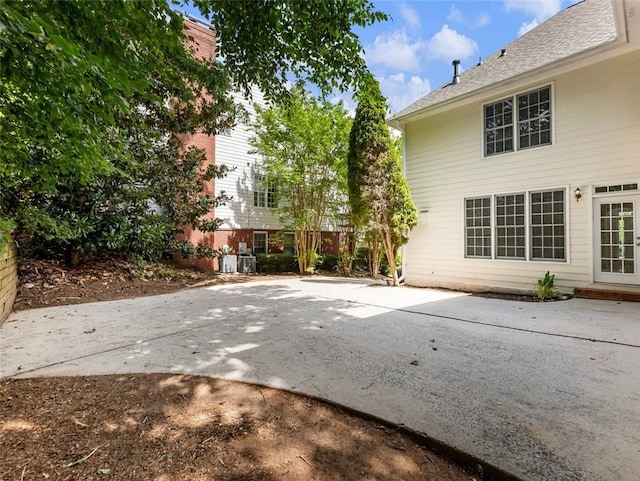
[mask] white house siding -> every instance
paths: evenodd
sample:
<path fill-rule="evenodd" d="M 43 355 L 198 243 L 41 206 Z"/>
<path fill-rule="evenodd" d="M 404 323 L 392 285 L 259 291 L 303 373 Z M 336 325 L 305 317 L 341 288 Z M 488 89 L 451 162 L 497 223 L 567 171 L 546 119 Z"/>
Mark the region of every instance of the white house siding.
<path fill-rule="evenodd" d="M 556 274 L 556 283 L 564 292 L 593 283 L 591 190 L 593 186 L 623 181 L 640 183 L 640 52 L 636 51 L 582 70 L 526 85 L 521 84 L 508 91 L 503 90 L 464 107 L 405 124 L 406 174 L 418 210 L 429 212 L 411 234 L 406 253 L 406 282 L 411 285 L 444 287 L 475 290 L 484 289 L 533 290 L 536 282 L 548 270 Z M 464 258 L 464 197 L 547 189 L 567 188 L 568 262 L 549 262 Z M 554 145 L 483 158 L 482 104 L 549 83 L 553 84 L 553 101 Z M 579 186 L 584 196 L 577 202 L 572 192 Z"/>
<path fill-rule="evenodd" d="M 280 229 L 278 218 L 273 209 L 262 207 L 253 207 L 253 174 L 260 169 L 262 162 L 262 156 L 258 154 L 248 154 L 251 149 L 249 141 L 254 134 L 247 124 L 240 124 L 230 130 L 230 135 L 219 134 L 215 138 L 215 160 L 218 165 L 227 165 L 231 169 L 226 177 L 215 181 L 215 187 L 216 195 L 223 191 L 234 198 L 227 205 L 218 207 L 216 211 L 216 216 L 225 220 L 220 230 L 231 229 Z M 252 88 L 252 101 L 239 94 L 234 94 L 234 98 L 245 107 L 252 121 L 255 117 L 255 112 L 253 104 L 264 106 L 265 102 L 262 93 L 256 88 Z"/>
<path fill-rule="evenodd" d="M 230 135 L 221 134 L 215 137 L 215 163 L 226 165 L 231 169 L 226 177 L 215 181 L 215 189 L 216 195 L 223 191 L 232 196 L 233 200 L 223 206 L 218 207 L 215 213 L 218 218 L 224 219 L 221 230 L 235 229 L 276 230 L 283 228 L 274 209 L 266 207 L 255 207 L 253 195 L 253 176 L 255 172 L 261 172 L 263 157 L 259 154 L 250 154 L 251 149 L 250 139 L 255 135 L 249 124 L 255 119 L 255 110 L 253 105 L 266 106 L 263 95 L 258 88 L 253 87 L 251 101 L 238 93 L 234 94 L 236 101 L 242 104 L 249 115 L 251 121 L 238 125 L 231 130 Z M 337 231 L 338 227 L 335 219 L 327 218 L 323 224 L 323 229 L 327 231 Z"/>

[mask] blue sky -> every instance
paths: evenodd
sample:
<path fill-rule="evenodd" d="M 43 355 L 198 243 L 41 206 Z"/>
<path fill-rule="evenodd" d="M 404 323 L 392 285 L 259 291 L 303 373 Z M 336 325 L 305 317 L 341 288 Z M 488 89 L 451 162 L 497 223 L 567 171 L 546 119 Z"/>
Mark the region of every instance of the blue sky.
<path fill-rule="evenodd" d="M 451 80 L 453 71 L 451 63 L 454 59 L 460 59 L 462 70 L 476 65 L 480 57 L 486 57 L 510 43 L 529 30 L 579 0 L 372 0 L 376 8 L 390 15 L 391 20 L 363 29 L 355 29 L 365 50 L 364 55 L 369 68 L 380 82 L 382 92 L 388 99 L 391 113 L 397 112 L 430 91 Z M 355 109 L 350 93 L 337 95 L 334 100 L 343 99 L 349 111 Z M 192 7 L 186 7 L 187 11 L 199 17 L 199 12 Z"/>
<path fill-rule="evenodd" d="M 455 58 L 461 60 L 461 70 L 474 66 L 480 58 L 488 56 L 514 40 L 524 33 L 568 6 L 577 2 L 577 0 L 433 0 L 410 1 L 395 0 L 374 0 L 375 6 L 391 16 L 392 20 L 363 29 L 357 30 L 364 48 L 367 65 L 380 82 L 382 93 L 388 98 L 392 114 L 400 110 L 430 91 L 451 80 L 453 71 L 451 63 Z M 352 108 L 349 97 L 343 96 L 347 105 Z"/>

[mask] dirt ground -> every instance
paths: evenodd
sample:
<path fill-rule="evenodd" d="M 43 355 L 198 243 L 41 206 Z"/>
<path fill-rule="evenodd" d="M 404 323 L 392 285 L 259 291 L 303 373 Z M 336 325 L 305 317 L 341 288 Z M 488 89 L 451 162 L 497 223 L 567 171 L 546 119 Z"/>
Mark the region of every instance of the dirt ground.
<path fill-rule="evenodd" d="M 476 479 L 476 473 L 468 473 L 428 449 L 411 437 L 374 421 L 358 417 L 316 400 L 273 389 L 203 377 L 168 374 L 136 374 L 107 376 L 13 379 L 0 379 L 0 480 L 195 480 L 237 481 L 244 480 L 389 480 L 471 481 Z M 121 259 L 102 259 L 71 270 L 55 262 L 36 261 L 20 266 L 20 285 L 15 309 L 20 309 L 152 295 L 221 282 L 242 282 L 252 278 L 248 276 L 211 274 L 164 264 L 136 265 Z"/>
<path fill-rule="evenodd" d="M 13 311 L 42 307 L 83 303 L 155 295 L 173 292 L 178 290 L 222 283 L 243 282 L 257 278 L 264 279 L 278 277 L 269 275 L 257 274 L 248 275 L 202 272 L 194 268 L 179 266 L 173 263 L 159 263 L 137 264 L 122 258 L 93 258 L 72 269 L 68 268 L 62 262 L 49 260 L 32 260 L 19 264 L 18 271 L 19 280 L 17 296 L 13 307 Z"/>
<path fill-rule="evenodd" d="M 5 379 L 0 382 L 0 478 L 4 480 L 215 480 L 219 481 L 324 480 L 412 480 L 469 481 L 472 477 L 393 429 L 351 415 L 329 405 L 297 395 L 272 389 L 202 377 L 167 374 L 146 374 L 63 378 Z"/>

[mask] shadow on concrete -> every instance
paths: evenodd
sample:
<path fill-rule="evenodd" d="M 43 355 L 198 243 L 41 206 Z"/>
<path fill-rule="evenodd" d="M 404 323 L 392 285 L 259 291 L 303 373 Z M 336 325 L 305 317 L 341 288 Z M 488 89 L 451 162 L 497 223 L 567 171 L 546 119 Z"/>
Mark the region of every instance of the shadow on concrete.
<path fill-rule="evenodd" d="M 628 400 L 638 387 L 634 365 L 614 375 L 591 360 L 617 356 L 610 346 L 598 346 L 586 339 L 545 334 L 563 319 L 552 305 L 511 302 L 442 293 L 408 292 L 396 297 L 392 288 L 369 290 L 370 281 L 327 279 L 302 279 L 300 286 L 315 284 L 322 287 L 312 292 L 291 284 L 277 282 L 219 286 L 158 297 L 135 310 L 136 300 L 107 303 L 112 310 L 108 316 L 82 312 L 83 306 L 74 306 L 76 314 L 47 321 L 58 326 L 48 341 L 67 348 L 46 355 L 33 348 L 32 337 L 26 330 L 21 348 L 31 362 L 28 372 L 13 369 L 10 375 L 93 374 L 120 372 L 162 372 L 198 374 L 273 386 L 327 399 L 414 429 L 528 479 L 541 479 L 593 479 L 588 470 L 601 462 L 596 453 L 603 445 L 576 443 L 576 439 L 596 439 L 604 433 L 611 439 L 635 440 L 638 436 L 637 419 L 618 415 L 628 408 Z M 633 479 L 634 470 L 610 450 L 605 453 L 611 462 L 599 471 L 611 474 L 610 479 Z M 586 315 L 580 304 L 575 304 L 577 315 Z M 98 336 L 83 334 L 95 328 Z M 620 443 L 606 442 L 612 449 Z"/>

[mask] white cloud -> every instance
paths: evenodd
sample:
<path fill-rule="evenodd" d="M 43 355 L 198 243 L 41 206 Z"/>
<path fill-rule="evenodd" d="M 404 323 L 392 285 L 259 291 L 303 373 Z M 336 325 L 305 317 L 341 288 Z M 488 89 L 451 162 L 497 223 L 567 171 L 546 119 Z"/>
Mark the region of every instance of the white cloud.
<path fill-rule="evenodd" d="M 418 30 L 421 24 L 419 15 L 416 10 L 411 7 L 405 3 L 400 4 L 400 13 L 405 22 L 410 28 L 414 30 Z"/>
<path fill-rule="evenodd" d="M 542 22 L 557 13 L 561 8 L 561 0 L 504 0 L 505 8 L 507 12 L 514 10 L 518 10 L 530 15 L 533 15 L 538 22 Z"/>
<path fill-rule="evenodd" d="M 454 22 L 461 23 L 463 22 L 463 15 L 461 11 L 454 6 L 452 6 L 450 12 L 447 16 L 447 20 Z"/>
<path fill-rule="evenodd" d="M 402 72 L 386 77 L 378 77 L 382 94 L 388 98 L 390 109 L 392 113 L 397 112 L 406 107 L 410 104 L 430 91 L 430 84 L 428 79 L 417 76 L 406 77 L 404 73 Z"/>
<path fill-rule="evenodd" d="M 389 34 L 379 35 L 375 38 L 373 45 L 365 47 L 365 58 L 368 64 L 375 64 L 402 71 L 417 71 L 420 64 L 417 53 L 425 46 L 421 41 L 411 42 L 405 31 L 397 31 Z"/>
<path fill-rule="evenodd" d="M 427 45 L 428 56 L 433 59 L 440 59 L 449 62 L 455 59 L 463 59 L 468 58 L 475 54 L 478 50 L 478 46 L 476 42 L 469 38 L 451 29 L 445 24 L 440 31 L 433 36 L 429 41 Z"/>
<path fill-rule="evenodd" d="M 524 22 L 520 27 L 518 32 L 518 36 L 521 36 L 539 25 L 538 19 L 534 19 L 530 22 Z"/>
<path fill-rule="evenodd" d="M 485 26 L 489 24 L 491 19 L 491 18 L 488 14 L 484 13 L 483 13 L 477 17 L 472 26 L 474 28 L 480 28 Z"/>

